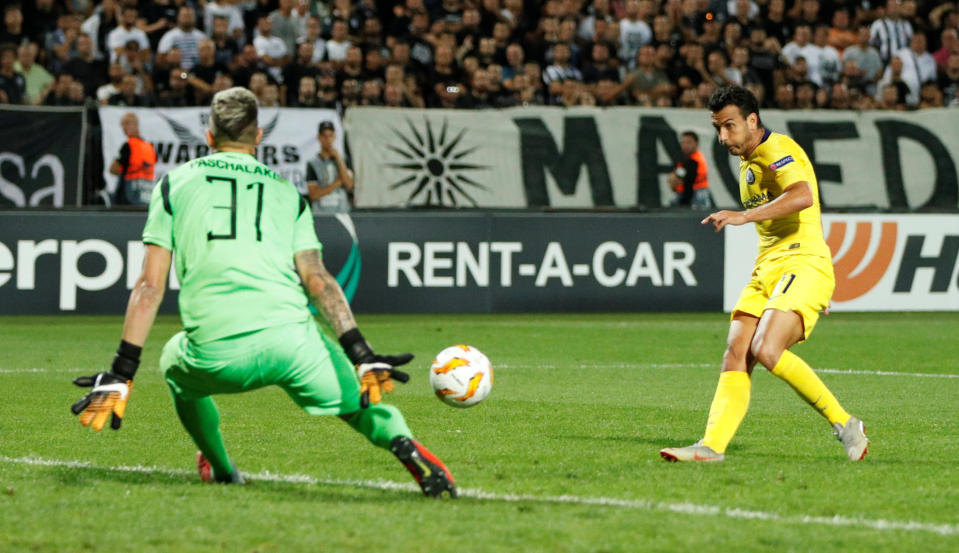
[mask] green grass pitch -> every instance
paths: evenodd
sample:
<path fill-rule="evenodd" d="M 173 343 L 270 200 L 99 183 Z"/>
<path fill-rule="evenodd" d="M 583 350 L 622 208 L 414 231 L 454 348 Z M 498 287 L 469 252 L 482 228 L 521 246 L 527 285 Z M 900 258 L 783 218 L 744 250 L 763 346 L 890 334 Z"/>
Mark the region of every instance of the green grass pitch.
<path fill-rule="evenodd" d="M 82 394 L 69 380 L 106 368 L 119 337 L 120 317 L 0 317 L 0 552 L 290 552 L 311 551 L 454 552 L 815 551 L 959 551 L 959 313 L 834 314 L 823 318 L 809 342 L 795 349 L 814 367 L 848 410 L 865 420 L 872 443 L 863 463 L 849 463 L 827 424 L 785 384 L 758 367 L 754 374 L 751 408 L 721 465 L 666 464 L 657 456 L 660 447 L 686 445 L 700 438 L 717 377 L 728 322 L 724 314 L 360 316 L 360 326 L 378 351 L 414 351 L 413 380 L 388 398 L 403 411 L 416 436 L 447 462 L 464 494 L 454 502 L 422 498 L 401 465 L 334 418 L 307 416 L 276 388 L 218 398 L 227 447 L 251 484 L 245 487 L 203 485 L 193 467 L 195 447 L 180 427 L 156 365 L 162 345 L 179 327 L 176 317 L 160 317 L 147 346 L 122 430 L 95 433 L 81 427 L 67 407 Z M 431 394 L 426 372 L 433 355 L 445 346 L 466 342 L 485 351 L 497 369 L 492 395 L 481 405 L 464 411 L 446 407 Z"/>

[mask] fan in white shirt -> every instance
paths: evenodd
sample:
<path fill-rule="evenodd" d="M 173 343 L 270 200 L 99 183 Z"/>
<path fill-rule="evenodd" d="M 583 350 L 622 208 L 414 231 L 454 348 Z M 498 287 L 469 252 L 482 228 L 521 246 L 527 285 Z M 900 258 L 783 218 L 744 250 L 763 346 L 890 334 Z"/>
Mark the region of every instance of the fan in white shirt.
<path fill-rule="evenodd" d="M 110 52 L 110 59 L 111 63 L 116 62 L 123 53 L 125 47 L 128 42 L 136 42 L 139 47 L 139 51 L 145 60 L 149 60 L 151 51 L 149 41 L 146 33 L 136 27 L 136 21 L 138 14 L 137 8 L 133 5 L 124 5 L 119 26 L 109 32 L 106 38 L 107 46 Z"/>
<path fill-rule="evenodd" d="M 186 6 L 181 6 L 178 11 L 177 18 L 177 26 L 164 34 L 158 43 L 158 54 L 164 56 L 174 47 L 178 48 L 182 55 L 180 67 L 187 70 L 191 69 L 196 64 L 199 57 L 198 50 L 199 43 L 208 38 L 205 34 L 195 28 L 196 16 L 193 8 Z"/>
<path fill-rule="evenodd" d="M 625 7 L 625 17 L 619 21 L 620 29 L 620 57 L 629 69 L 634 69 L 637 64 L 637 56 L 640 48 L 652 41 L 653 35 L 652 30 L 645 20 L 651 12 L 651 2 L 647 0 L 627 0 Z"/>
<path fill-rule="evenodd" d="M 795 65 L 797 58 L 801 57 L 806 60 L 808 68 L 806 78 L 821 86 L 821 79 L 819 75 L 818 64 L 820 53 L 820 49 L 810 42 L 812 33 L 808 24 L 802 23 L 796 27 L 793 40 L 785 45 L 782 49 L 782 54 L 791 65 Z"/>
<path fill-rule="evenodd" d="M 282 67 L 289 61 L 291 56 L 287 49 L 285 42 L 281 39 L 272 35 L 272 23 L 267 16 L 262 16 L 258 19 L 257 28 L 260 34 L 253 40 L 253 45 L 261 62 L 267 66 L 267 70 L 277 83 L 283 83 Z"/>
<path fill-rule="evenodd" d="M 336 62 L 341 62 L 345 61 L 347 52 L 352 44 L 348 39 L 348 27 L 346 21 L 338 19 L 333 22 L 331 34 L 331 39 L 326 42 L 327 59 Z"/>
<path fill-rule="evenodd" d="M 902 68 L 901 77 L 910 90 L 905 103 L 909 106 L 918 106 L 922 85 L 928 82 L 936 82 L 937 76 L 937 66 L 933 57 L 926 49 L 927 45 L 926 35 L 921 31 L 917 31 L 910 40 L 910 47 L 900 49 L 894 55 L 902 60 Z"/>
<path fill-rule="evenodd" d="M 840 78 L 841 62 L 840 55 L 837 49 L 828 44 L 829 30 L 829 26 L 824 24 L 820 24 L 816 26 L 813 42 L 818 51 L 818 58 L 815 62 L 815 74 L 809 79 L 816 83 L 821 87 L 829 87 Z"/>
<path fill-rule="evenodd" d="M 242 14 L 240 7 L 228 0 L 209 0 L 203 10 L 204 28 L 208 32 L 212 32 L 214 18 L 218 16 L 226 19 L 228 23 L 228 28 L 227 32 L 230 37 L 238 40 L 242 38 L 243 33 L 245 29 Z"/>

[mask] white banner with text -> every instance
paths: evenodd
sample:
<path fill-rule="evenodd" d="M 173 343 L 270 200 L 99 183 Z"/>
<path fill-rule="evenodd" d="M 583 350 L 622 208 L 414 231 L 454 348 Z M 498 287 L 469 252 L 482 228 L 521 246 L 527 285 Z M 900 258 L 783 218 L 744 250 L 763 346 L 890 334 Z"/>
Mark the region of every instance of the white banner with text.
<path fill-rule="evenodd" d="M 739 206 L 738 157 L 734 157 L 718 142 L 707 110 L 632 108 L 514 108 L 503 110 L 423 110 L 362 107 L 348 110 L 344 120 L 356 175 L 356 207 L 386 207 L 591 208 L 595 207 L 656 208 L 668 205 L 672 196 L 666 177 L 681 156 L 679 141 L 681 132 L 695 131 L 708 164 L 710 188 L 717 205 L 728 208 Z M 873 208 L 903 210 L 959 209 L 959 109 L 929 109 L 916 112 L 762 111 L 762 121 L 767 128 L 790 135 L 803 147 L 814 164 L 824 208 Z"/>
<path fill-rule="evenodd" d="M 188 161 L 212 153 L 206 142 L 205 132 L 209 125 L 210 108 L 206 107 L 186 108 L 135 108 L 106 106 L 99 109 L 103 138 L 104 179 L 111 194 L 116 190 L 117 177 L 108 173 L 112 161 L 118 158 L 120 150 L 127 140 L 119 122 L 126 113 L 134 113 L 138 116 L 140 137 L 153 144 L 158 158 L 154 176 L 159 179 L 170 170 Z M 318 126 L 322 121 L 332 121 L 337 135 L 336 147 L 343 153 L 343 135 L 341 121 L 334 109 L 263 108 L 259 110 L 258 123 L 263 132 L 263 138 L 257 149 L 257 158 L 303 191 L 307 160 L 319 153 Z"/>

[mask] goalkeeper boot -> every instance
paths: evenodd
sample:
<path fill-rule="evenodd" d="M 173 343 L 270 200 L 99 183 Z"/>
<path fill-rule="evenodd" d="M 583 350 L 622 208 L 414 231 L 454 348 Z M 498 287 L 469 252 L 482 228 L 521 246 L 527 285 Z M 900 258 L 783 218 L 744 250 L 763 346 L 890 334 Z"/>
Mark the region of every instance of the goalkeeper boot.
<path fill-rule="evenodd" d="M 420 486 L 425 495 L 436 498 L 446 495 L 452 498 L 456 497 L 457 493 L 453 479 L 449 471 L 438 458 L 427 449 L 412 438 L 401 436 L 392 440 L 390 450 L 404 465 Z"/>
<path fill-rule="evenodd" d="M 234 463 L 231 463 L 233 469 L 231 474 L 224 478 L 218 478 L 214 476 L 211 465 L 207 459 L 203 456 L 202 452 L 198 451 L 196 457 L 197 467 L 200 477 L 203 482 L 214 482 L 218 483 L 244 485 L 245 481 Z"/>
<path fill-rule="evenodd" d="M 719 462 L 723 461 L 725 457 L 723 453 L 718 453 L 711 448 L 702 444 L 701 441 L 689 446 L 678 448 L 665 448 L 660 451 L 660 454 L 664 460 L 671 462 Z"/>
<path fill-rule="evenodd" d="M 842 444 L 850 461 L 858 461 L 863 459 L 867 452 L 867 448 L 869 441 L 865 434 L 865 425 L 860 419 L 851 416 L 847 423 L 843 426 L 838 423 L 833 424 L 834 433 L 837 438 Z"/>

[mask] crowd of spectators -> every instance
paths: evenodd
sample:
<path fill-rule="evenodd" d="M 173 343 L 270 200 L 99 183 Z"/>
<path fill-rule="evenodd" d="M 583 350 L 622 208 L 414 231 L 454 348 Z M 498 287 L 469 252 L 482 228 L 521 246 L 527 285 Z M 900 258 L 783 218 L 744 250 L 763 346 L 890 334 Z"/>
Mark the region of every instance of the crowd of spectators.
<path fill-rule="evenodd" d="M 751 88 L 766 108 L 905 109 L 959 105 L 959 4 L 929 0 L 407 0 L 28 0 L 5 6 L 0 37 L 0 102 L 12 104 L 158 106 L 205 106 L 214 92 L 237 85 L 251 88 L 263 106 L 348 108 L 357 105 L 472 109 L 532 105 L 629 105 L 701 108 L 716 86 L 734 83 Z"/>

